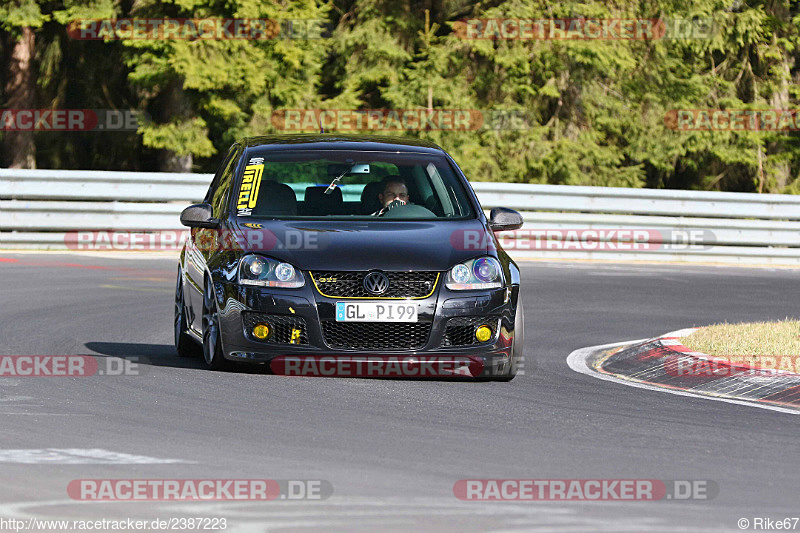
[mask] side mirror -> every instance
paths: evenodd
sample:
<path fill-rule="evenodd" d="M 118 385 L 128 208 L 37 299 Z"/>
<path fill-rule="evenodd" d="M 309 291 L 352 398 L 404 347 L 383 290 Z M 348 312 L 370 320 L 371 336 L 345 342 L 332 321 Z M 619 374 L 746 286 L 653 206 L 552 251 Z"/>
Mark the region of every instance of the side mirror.
<path fill-rule="evenodd" d="M 219 225 L 219 220 L 213 218 L 213 210 L 211 205 L 203 203 L 192 205 L 183 210 L 180 217 L 181 224 L 188 227 L 195 228 L 217 228 Z"/>
<path fill-rule="evenodd" d="M 488 225 L 490 230 L 494 232 L 499 231 L 504 231 L 515 230 L 521 228 L 524 222 L 522 215 L 518 212 L 509 208 L 499 207 L 491 209 Z"/>

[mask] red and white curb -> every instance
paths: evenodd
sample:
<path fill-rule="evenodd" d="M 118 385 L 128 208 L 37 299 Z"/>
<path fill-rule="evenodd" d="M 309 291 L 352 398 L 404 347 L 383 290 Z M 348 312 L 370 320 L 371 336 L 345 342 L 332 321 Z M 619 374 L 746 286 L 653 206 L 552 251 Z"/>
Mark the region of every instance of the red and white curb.
<path fill-rule="evenodd" d="M 800 414 L 800 374 L 781 370 L 764 369 L 715 357 L 699 352 L 692 351 L 681 343 L 680 339 L 694 332 L 697 328 L 688 328 L 651 339 L 637 340 L 579 349 L 569 355 L 567 362 L 572 370 L 597 378 L 639 388 L 750 406 L 793 414 Z"/>

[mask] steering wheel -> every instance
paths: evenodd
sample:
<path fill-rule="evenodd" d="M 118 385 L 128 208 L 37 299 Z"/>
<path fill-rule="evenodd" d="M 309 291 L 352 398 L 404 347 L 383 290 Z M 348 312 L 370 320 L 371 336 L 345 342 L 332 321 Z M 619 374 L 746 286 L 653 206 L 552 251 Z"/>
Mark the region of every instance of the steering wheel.
<path fill-rule="evenodd" d="M 422 206 L 414 204 L 404 204 L 397 200 L 396 200 L 387 206 L 388 209 L 378 216 L 390 219 L 417 218 L 436 218 L 436 215 L 430 210 Z"/>

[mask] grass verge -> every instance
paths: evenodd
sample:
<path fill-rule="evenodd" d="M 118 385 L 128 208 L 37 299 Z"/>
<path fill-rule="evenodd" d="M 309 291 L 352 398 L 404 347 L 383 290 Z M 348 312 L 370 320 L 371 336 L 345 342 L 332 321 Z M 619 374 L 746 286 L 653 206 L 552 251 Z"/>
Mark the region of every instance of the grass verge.
<path fill-rule="evenodd" d="M 787 320 L 777 322 L 762 322 L 731 324 L 723 323 L 702 328 L 681 340 L 681 343 L 692 350 L 733 361 L 763 368 L 769 368 L 800 373 L 800 320 Z"/>

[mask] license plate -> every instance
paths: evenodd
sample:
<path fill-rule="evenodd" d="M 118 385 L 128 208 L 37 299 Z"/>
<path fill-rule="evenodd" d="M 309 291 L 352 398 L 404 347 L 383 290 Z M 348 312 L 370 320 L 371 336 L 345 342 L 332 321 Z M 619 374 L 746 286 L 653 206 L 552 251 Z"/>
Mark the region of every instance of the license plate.
<path fill-rule="evenodd" d="M 343 322 L 418 322 L 417 313 L 418 309 L 416 304 L 400 303 L 349 302 L 336 302 L 336 321 Z"/>

